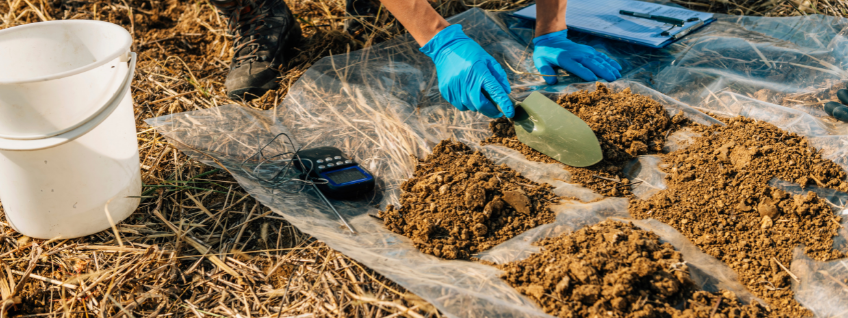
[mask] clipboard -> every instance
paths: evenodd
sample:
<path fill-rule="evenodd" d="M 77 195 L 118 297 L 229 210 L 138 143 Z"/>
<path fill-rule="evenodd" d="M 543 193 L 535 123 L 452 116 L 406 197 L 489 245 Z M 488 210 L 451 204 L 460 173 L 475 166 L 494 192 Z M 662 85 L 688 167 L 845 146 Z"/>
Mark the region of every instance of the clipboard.
<path fill-rule="evenodd" d="M 569 0 L 566 16 L 566 21 L 568 29 L 626 42 L 656 48 L 662 48 L 715 21 L 713 14 L 647 2 L 632 0 Z M 672 17 L 687 21 L 684 25 L 679 27 L 656 21 L 642 18 L 623 15 L 618 12 L 622 10 Z M 522 18 L 536 20 L 536 5 L 532 5 L 515 12 L 513 15 Z"/>

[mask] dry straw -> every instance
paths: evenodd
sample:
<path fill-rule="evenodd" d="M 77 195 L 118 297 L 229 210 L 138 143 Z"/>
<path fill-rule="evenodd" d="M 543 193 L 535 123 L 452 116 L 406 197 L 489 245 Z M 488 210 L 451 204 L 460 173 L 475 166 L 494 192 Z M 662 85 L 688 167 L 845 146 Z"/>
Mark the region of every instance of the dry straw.
<path fill-rule="evenodd" d="M 246 194 L 226 172 L 215 170 L 188 158 L 142 121 L 146 119 L 189 110 L 206 109 L 233 102 L 227 99 L 223 87 L 230 59 L 232 38 L 225 33 L 225 20 L 205 1 L 151 0 L 0 0 L 0 29 L 52 19 L 97 19 L 124 25 L 134 36 L 133 49 L 140 54 L 133 90 L 144 185 L 141 208 L 127 220 L 106 231 L 80 239 L 33 240 L 13 232 L 0 211 L 0 317 L 325 317 L 441 317 L 434 307 L 363 266 L 303 234 Z M 298 46 L 299 54 L 286 68 L 281 88 L 243 106 L 259 110 L 274 108 L 286 94 L 289 88 L 315 61 L 331 54 L 358 49 L 402 32 L 396 22 L 385 16 L 369 26 L 365 43 L 355 41 L 340 31 L 344 22 L 343 1 L 288 1 L 304 29 L 306 40 Z M 682 4 L 701 10 L 773 16 L 818 13 L 844 16 L 847 8 L 843 1 L 764 0 L 760 1 L 691 1 Z M 433 0 L 434 7 L 446 17 L 473 7 L 504 11 L 528 4 L 530 0 Z M 379 139 L 368 142 L 392 146 L 392 153 L 399 159 L 417 151 L 414 140 L 398 140 L 392 132 L 404 128 L 389 120 L 375 120 L 380 126 L 368 133 Z M 354 104 L 363 112 L 382 105 Z M 235 145 L 238 138 L 230 138 L 232 145 L 221 143 L 222 150 Z M 357 92 L 346 98 L 362 99 Z"/>

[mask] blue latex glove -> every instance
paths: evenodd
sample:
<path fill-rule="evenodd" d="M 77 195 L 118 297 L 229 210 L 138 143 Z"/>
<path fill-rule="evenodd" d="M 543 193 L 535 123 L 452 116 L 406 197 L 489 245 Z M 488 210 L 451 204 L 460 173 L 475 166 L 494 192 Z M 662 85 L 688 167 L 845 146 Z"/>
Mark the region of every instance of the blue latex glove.
<path fill-rule="evenodd" d="M 458 109 L 462 111 L 471 110 L 477 111 L 491 118 L 498 118 L 504 115 L 509 118 L 514 117 L 514 106 L 508 96 L 511 89 L 508 82 L 506 73 L 496 60 L 490 55 L 477 43 L 464 34 L 461 25 L 451 25 L 438 33 L 424 46 L 419 50 L 431 58 L 436 66 L 440 92 L 445 99 Z M 503 110 L 503 115 L 482 93 L 481 89 L 485 89 L 491 97 Z"/>
<path fill-rule="evenodd" d="M 533 41 L 535 47 L 533 56 L 533 60 L 540 73 L 544 75 L 556 75 L 556 68 L 563 69 L 587 81 L 596 81 L 599 77 L 611 82 L 620 78 L 622 68 L 618 63 L 602 53 L 589 46 L 575 43 L 567 38 L 567 30 L 564 30 L 536 37 Z M 548 85 L 557 84 L 557 77 L 551 76 L 543 76 Z"/>

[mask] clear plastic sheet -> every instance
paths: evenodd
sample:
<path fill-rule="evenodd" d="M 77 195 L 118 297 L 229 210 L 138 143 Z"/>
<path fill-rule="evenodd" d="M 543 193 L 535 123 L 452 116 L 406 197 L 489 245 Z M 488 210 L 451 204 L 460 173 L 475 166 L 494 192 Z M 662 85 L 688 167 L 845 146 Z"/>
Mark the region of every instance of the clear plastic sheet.
<path fill-rule="evenodd" d="M 305 232 L 388 277 L 428 301 L 450 317 L 547 317 L 535 305 L 500 280 L 498 269 L 472 262 L 442 260 L 418 252 L 408 239 L 385 230 L 380 221 L 368 216 L 377 213 L 377 208 L 399 203 L 399 184 L 412 175 L 418 158 L 426 156 L 437 142 L 451 138 L 468 143 L 499 163 L 507 164 L 533 180 L 554 184 L 557 194 L 588 200 L 602 199 L 595 193 L 567 182 L 571 177 L 556 165 L 529 162 L 515 152 L 502 147 L 478 145 L 489 135 L 487 118 L 475 113 L 457 111 L 440 97 L 433 63 L 418 51 L 418 45 L 407 35 L 362 51 L 322 59 L 305 73 L 276 109 L 264 112 L 231 105 L 155 118 L 147 121 L 181 150 L 200 161 L 227 169 L 250 194 Z M 832 98 L 821 94 L 846 79 L 846 20 L 822 16 L 775 18 L 720 16 L 718 21 L 664 49 L 651 49 L 574 33 L 570 38 L 603 51 L 624 65 L 625 78 L 610 85 L 615 90 L 627 88 L 660 101 L 672 116 L 682 111 L 691 119 L 702 124 L 719 124 L 704 112 L 755 117 L 808 136 L 828 157 L 847 167 L 848 125 L 825 118 L 816 98 Z M 357 235 L 350 234 L 310 189 L 300 189 L 296 184 L 264 181 L 273 179 L 285 163 L 279 155 L 298 147 L 335 146 L 353 157 L 380 179 L 376 196 L 357 202 L 332 202 L 357 230 Z M 529 46 L 533 24 L 504 14 L 494 14 L 474 9 L 451 18 L 452 23 L 462 23 L 467 34 L 507 67 L 514 97 L 521 99 L 536 90 L 553 96 L 582 89 L 594 89 L 592 84 L 577 84 L 574 77 L 561 76 L 559 85 L 547 86 L 534 72 Z M 562 233 L 611 217 L 627 218 L 627 199 L 610 198 L 590 203 L 565 202 L 552 208 L 558 213 L 556 223 L 536 228 L 477 256 L 500 263 L 516 260 L 535 250 L 530 244 L 541 238 Z M 704 287 L 736 288 L 735 278 L 716 259 L 693 253 L 689 262 L 698 269 Z M 628 170 L 648 187 L 643 196 L 663 187 L 656 158 L 644 157 Z M 279 139 L 261 152 L 270 159 L 260 163 L 255 154 L 282 132 L 295 139 L 295 146 Z M 650 227 L 673 242 L 686 243 L 672 229 L 655 224 Z M 682 133 L 672 138 L 668 148 L 682 147 L 693 136 Z M 697 251 L 683 245 L 677 248 Z"/>
<path fill-rule="evenodd" d="M 480 151 L 496 164 L 505 164 L 511 167 L 517 172 L 527 178 L 540 183 L 546 183 L 555 187 L 553 192 L 559 196 L 564 197 L 575 198 L 584 202 L 590 202 L 599 200 L 604 198 L 604 197 L 584 187 L 575 184 L 567 183 L 572 180 L 570 173 L 562 168 L 562 164 L 557 164 L 534 162 L 526 160 L 524 155 L 515 150 L 498 145 L 488 145 L 480 147 L 475 143 L 463 141 Z"/>
<path fill-rule="evenodd" d="M 848 317 L 848 304 L 845 300 L 848 296 L 848 286 L 844 279 L 848 274 L 848 260 L 837 260 L 829 262 L 819 262 L 811 259 L 804 254 L 803 247 L 797 247 L 794 252 L 793 260 L 790 270 L 797 278 L 792 280 L 792 286 L 797 301 L 814 313 L 816 317 Z"/>
<path fill-rule="evenodd" d="M 662 159 L 658 156 L 652 155 L 645 155 L 627 163 L 624 169 L 624 173 L 633 184 L 631 190 L 635 196 L 645 201 L 655 194 L 667 188 L 663 180 L 667 174 L 660 170 L 661 162 Z"/>
<path fill-rule="evenodd" d="M 596 224 L 611 217 L 622 218 L 630 217 L 627 212 L 628 200 L 623 198 L 609 198 L 598 202 L 590 203 L 569 202 L 562 205 L 553 206 L 552 210 L 556 213 L 556 219 L 554 223 L 539 226 L 493 248 L 478 255 L 480 259 L 500 264 L 525 258 L 531 254 L 539 251 L 538 247 L 531 244 L 544 238 L 570 233 L 585 226 Z"/>

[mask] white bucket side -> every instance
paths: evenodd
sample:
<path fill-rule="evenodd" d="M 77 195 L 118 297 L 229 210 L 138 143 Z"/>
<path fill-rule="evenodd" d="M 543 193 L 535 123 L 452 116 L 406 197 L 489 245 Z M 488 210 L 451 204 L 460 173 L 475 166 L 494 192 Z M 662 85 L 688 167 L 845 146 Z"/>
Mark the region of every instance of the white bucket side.
<path fill-rule="evenodd" d="M 111 224 L 106 216 L 106 203 L 114 222 L 120 222 L 134 212 L 140 202 L 141 182 L 132 97 L 128 92 L 116 110 L 98 126 L 84 135 L 68 143 L 51 148 L 31 151 L 0 151 L 0 199 L 7 217 L 14 229 L 27 236 L 44 239 L 78 237 L 96 233 L 109 228 Z M 122 68 L 128 71 L 124 63 Z"/>
<path fill-rule="evenodd" d="M 117 66 L 121 61 L 120 56 L 129 51 L 131 37 L 127 31 L 114 24 L 97 21 L 54 21 L 24 25 L 0 31 L 0 136 L 17 139 L 33 139 L 38 136 L 52 136 L 65 132 L 97 113 L 102 105 L 107 102 L 120 84 L 123 73 L 118 71 Z"/>
<path fill-rule="evenodd" d="M 24 139 L 30 139 L 34 136 L 53 136 L 73 128 L 98 112 L 102 106 L 110 99 L 121 83 L 123 75 L 116 67 L 120 62 L 118 58 L 107 64 L 84 73 L 49 81 L 32 83 L 0 85 L 0 135 Z"/>

